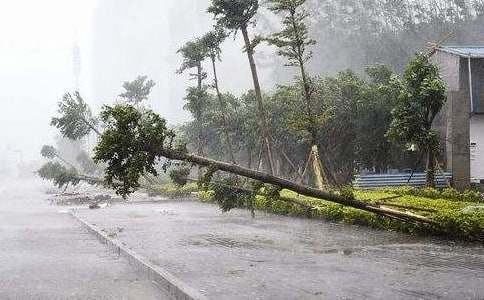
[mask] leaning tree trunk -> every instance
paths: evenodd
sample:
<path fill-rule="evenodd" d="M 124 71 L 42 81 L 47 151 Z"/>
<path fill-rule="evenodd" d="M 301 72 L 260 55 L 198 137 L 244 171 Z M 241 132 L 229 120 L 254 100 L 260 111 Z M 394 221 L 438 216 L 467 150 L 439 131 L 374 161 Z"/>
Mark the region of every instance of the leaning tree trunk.
<path fill-rule="evenodd" d="M 226 141 L 227 149 L 229 153 L 230 157 L 232 163 L 236 164 L 236 162 L 234 153 L 229 133 L 228 126 L 228 121 L 226 109 L 226 104 L 221 94 L 219 87 L 217 72 L 216 65 L 216 58 L 212 56 L 211 58 L 213 70 L 215 90 L 216 90 L 217 96 L 222 114 L 223 130 L 225 137 Z"/>
<path fill-rule="evenodd" d="M 341 196 L 337 194 L 301 185 L 295 182 L 258 171 L 253 170 L 229 163 L 222 162 L 191 154 L 189 154 L 173 150 L 161 149 L 160 154 L 167 159 L 183 161 L 193 163 L 202 166 L 209 167 L 255 180 L 259 181 L 293 191 L 304 196 L 312 197 L 340 204 L 346 206 L 366 211 L 398 220 L 408 222 L 419 222 L 436 225 L 437 223 L 428 218 L 409 213 L 405 213 L 387 208 L 381 207 L 351 198 Z"/>
<path fill-rule="evenodd" d="M 201 62 L 199 62 L 197 66 L 197 80 L 198 98 L 199 96 L 198 102 L 196 106 L 197 112 L 196 110 L 196 115 L 198 126 L 198 139 L 197 154 L 199 155 L 203 155 L 203 148 L 204 144 L 203 129 L 201 125 L 202 111 L 202 95 L 201 95 L 203 79 Z"/>
<path fill-rule="evenodd" d="M 323 165 L 320 156 L 319 148 L 316 142 L 317 136 L 317 127 L 311 103 L 312 94 L 310 82 L 305 67 L 304 50 L 300 44 L 297 47 L 297 56 L 303 85 L 303 89 L 307 116 L 310 123 L 308 128 L 311 136 L 310 145 L 310 149 L 311 153 L 310 158 L 313 164 L 311 164 L 315 178 L 316 184 L 318 188 L 323 189 L 326 181 L 328 184 L 328 176 L 325 174 Z M 290 10 L 293 31 L 297 40 L 302 40 L 296 18 L 296 10 Z"/>
<path fill-rule="evenodd" d="M 251 70 L 254 87 L 258 109 L 259 119 L 259 125 L 261 130 L 263 143 L 266 149 L 267 162 L 269 166 L 271 174 L 274 175 L 275 171 L 274 159 L 272 149 L 272 145 L 269 132 L 268 123 L 266 119 L 266 115 L 262 98 L 262 94 L 259 81 L 256 64 L 255 64 L 253 47 L 248 34 L 247 27 L 246 25 L 241 27 L 241 31 L 244 39 L 246 50 Z"/>

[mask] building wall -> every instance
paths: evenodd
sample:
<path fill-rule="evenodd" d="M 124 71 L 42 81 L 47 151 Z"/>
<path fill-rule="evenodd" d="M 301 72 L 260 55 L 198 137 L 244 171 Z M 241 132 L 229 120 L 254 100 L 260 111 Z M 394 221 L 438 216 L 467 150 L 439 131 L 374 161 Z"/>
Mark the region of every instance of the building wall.
<path fill-rule="evenodd" d="M 471 177 L 474 182 L 478 182 L 484 179 L 484 115 L 473 115 L 471 119 L 471 128 L 470 132 L 471 138 Z"/>
<path fill-rule="evenodd" d="M 470 155 L 470 104 L 469 81 L 467 60 L 463 59 L 458 56 L 442 52 L 437 52 L 433 59 L 440 69 L 442 78 L 447 82 L 447 101 L 437 123 L 437 128 L 441 132 L 442 142 L 445 146 L 445 160 L 446 170 L 453 173 L 454 186 L 458 189 L 467 189 L 470 185 L 471 170 Z"/>

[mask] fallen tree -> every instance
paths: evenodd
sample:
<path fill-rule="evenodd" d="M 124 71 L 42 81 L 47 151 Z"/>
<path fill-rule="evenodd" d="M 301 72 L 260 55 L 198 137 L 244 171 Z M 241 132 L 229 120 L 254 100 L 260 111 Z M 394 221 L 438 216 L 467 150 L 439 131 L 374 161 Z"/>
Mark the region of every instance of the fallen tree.
<path fill-rule="evenodd" d="M 68 168 L 64 166 L 58 162 L 51 161 L 43 165 L 37 172 L 37 173 L 42 179 L 52 181 L 57 187 L 61 188 L 67 188 L 69 185 L 76 186 L 81 182 L 86 182 L 90 184 L 97 185 L 104 185 L 105 182 L 102 179 L 82 174 L 79 173 L 74 167 Z"/>
<path fill-rule="evenodd" d="M 157 176 L 155 166 L 160 159 L 164 159 L 186 162 L 209 168 L 213 171 L 221 171 L 248 178 L 283 189 L 287 189 L 302 195 L 340 204 L 349 207 L 370 212 L 404 222 L 416 222 L 437 225 L 435 221 L 419 215 L 399 211 L 358 200 L 352 195 L 321 190 L 302 185 L 286 179 L 233 164 L 227 163 L 188 153 L 184 145 L 174 145 L 175 133 L 167 128 L 165 120 L 152 111 L 145 111 L 141 112 L 131 105 L 117 105 L 113 107 L 105 106 L 101 115 L 105 125 L 105 129 L 95 150 L 95 161 L 107 163 L 105 180 L 107 184 L 114 188 L 119 195 L 127 197 L 140 187 L 139 179 L 147 173 Z"/>

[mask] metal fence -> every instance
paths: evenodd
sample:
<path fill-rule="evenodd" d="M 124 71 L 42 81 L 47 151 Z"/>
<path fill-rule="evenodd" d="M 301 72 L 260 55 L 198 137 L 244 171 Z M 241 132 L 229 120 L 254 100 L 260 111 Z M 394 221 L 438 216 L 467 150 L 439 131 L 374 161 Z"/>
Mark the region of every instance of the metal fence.
<path fill-rule="evenodd" d="M 405 173 L 403 174 L 383 174 L 361 175 L 357 175 L 353 184 L 355 188 L 364 189 L 374 189 L 386 187 L 400 187 L 404 186 L 419 187 L 424 187 L 426 184 L 426 173 L 414 173 L 413 175 L 409 173 Z M 452 173 L 441 173 L 436 175 L 436 187 L 440 188 L 444 188 L 448 186 L 452 180 Z"/>

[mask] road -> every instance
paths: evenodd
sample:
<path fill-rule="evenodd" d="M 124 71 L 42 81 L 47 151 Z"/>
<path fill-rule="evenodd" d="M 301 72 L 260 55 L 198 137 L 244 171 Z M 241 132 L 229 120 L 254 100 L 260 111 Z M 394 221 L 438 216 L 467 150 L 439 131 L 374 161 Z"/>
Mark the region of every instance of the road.
<path fill-rule="evenodd" d="M 152 283 L 139 274 L 124 260 L 111 252 L 70 216 L 57 207 L 48 205 L 46 191 L 48 186 L 34 179 L 20 182 L 5 179 L 0 181 L 0 299 L 167 299 L 166 295 Z"/>
<path fill-rule="evenodd" d="M 118 205 L 95 211 L 84 209 L 78 211 L 77 215 L 98 228 L 116 234 L 116 239 L 154 264 L 158 265 L 210 299 L 422 299 L 484 299 L 484 247 L 477 245 L 468 245 L 442 241 L 356 226 L 352 226 L 321 221 L 278 216 L 258 212 L 254 220 L 246 210 L 236 210 L 223 215 L 217 206 L 193 201 L 173 201 L 163 203 Z"/>

